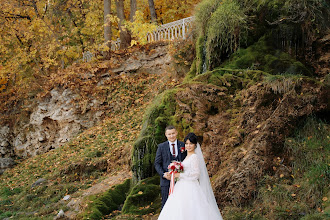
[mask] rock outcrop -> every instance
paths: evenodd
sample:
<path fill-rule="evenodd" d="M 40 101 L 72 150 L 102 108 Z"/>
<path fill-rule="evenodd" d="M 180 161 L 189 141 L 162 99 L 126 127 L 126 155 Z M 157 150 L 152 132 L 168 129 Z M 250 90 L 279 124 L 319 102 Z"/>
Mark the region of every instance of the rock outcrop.
<path fill-rule="evenodd" d="M 0 158 L 0 174 L 2 174 L 5 170 L 14 166 L 15 164 L 14 160 L 11 158 Z"/>
<path fill-rule="evenodd" d="M 95 97 L 91 94 L 87 94 L 88 99 L 84 100 L 83 106 L 79 106 L 76 101 L 80 94 L 75 90 L 70 89 L 70 87 L 52 85 L 52 88 L 47 95 L 31 104 L 31 113 L 23 120 L 16 120 L 13 125 L 5 124 L 0 125 L 0 158 L 18 157 L 23 158 L 45 153 L 62 145 L 81 132 L 90 127 L 94 126 L 104 118 L 106 109 L 104 109 L 103 102 L 99 97 Z M 118 51 L 114 53 L 110 61 L 105 61 L 106 66 L 102 64 L 95 73 L 82 73 L 78 76 L 83 83 L 89 83 L 88 81 L 94 80 L 95 86 L 105 86 L 103 82 L 111 79 L 114 75 L 125 74 L 136 74 L 141 73 L 158 74 L 168 70 L 171 63 L 171 57 L 168 53 L 168 43 L 161 43 L 151 44 L 146 47 L 131 49 L 128 51 Z M 5 169 L 3 165 L 0 169 Z"/>
<path fill-rule="evenodd" d="M 11 144 L 15 156 L 24 157 L 32 156 L 43 153 L 56 148 L 62 145 L 83 130 L 92 126 L 102 119 L 103 112 L 95 112 L 87 111 L 83 114 L 81 114 L 80 110 L 75 107 L 73 100 L 76 95 L 68 89 L 63 90 L 56 88 L 50 92 L 50 97 L 44 99 L 40 101 L 31 114 L 27 124 L 20 124 L 16 125 L 11 134 L 12 137 Z M 93 106 L 100 104 L 97 100 L 93 100 L 92 102 L 88 103 L 86 108 L 89 109 Z"/>

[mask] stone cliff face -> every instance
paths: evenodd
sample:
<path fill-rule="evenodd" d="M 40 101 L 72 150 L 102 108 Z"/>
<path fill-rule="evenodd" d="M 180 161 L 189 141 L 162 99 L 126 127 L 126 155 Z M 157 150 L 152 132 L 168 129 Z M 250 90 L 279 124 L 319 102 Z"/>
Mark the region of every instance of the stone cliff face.
<path fill-rule="evenodd" d="M 99 111 L 96 112 L 88 111 L 82 114 L 74 105 L 73 99 L 77 95 L 68 89 L 60 90 L 62 89 L 53 89 L 50 93 L 50 97 L 41 100 L 34 109 L 30 116 L 29 122 L 26 124 L 20 124 L 14 128 L 12 136 L 14 137 L 12 143 L 13 148 L 16 156 L 25 157 L 34 156 L 58 147 L 70 140 L 70 139 L 81 131 L 94 125 L 102 119 L 103 112 Z M 88 103 L 86 108 L 89 110 L 94 106 L 100 105 L 99 101 L 95 100 L 91 100 L 93 101 Z"/>
<path fill-rule="evenodd" d="M 13 125 L 3 124 L 0 128 L 0 164 L 2 170 L 15 164 L 10 158 L 17 157 L 23 158 L 33 156 L 44 153 L 52 149 L 54 149 L 64 144 L 79 133 L 88 128 L 94 126 L 104 118 L 105 112 L 102 101 L 98 100 L 99 97 L 94 97 L 89 93 L 89 99 L 84 101 L 84 106 L 78 106 L 75 100 L 80 94 L 68 88 L 54 85 L 52 90 L 45 97 L 35 101 L 29 116 L 24 120 L 17 120 Z M 110 79 L 113 75 L 124 74 L 133 74 L 142 72 L 154 74 L 162 73 L 168 70 L 171 60 L 166 43 L 159 43 L 154 45 L 149 45 L 148 48 L 142 48 L 128 53 L 123 51 L 114 53 L 111 60 L 106 67 L 103 67 L 95 73 L 81 73 L 84 81 L 87 82 L 93 78 L 97 78 L 96 86 L 103 86 L 105 80 Z"/>

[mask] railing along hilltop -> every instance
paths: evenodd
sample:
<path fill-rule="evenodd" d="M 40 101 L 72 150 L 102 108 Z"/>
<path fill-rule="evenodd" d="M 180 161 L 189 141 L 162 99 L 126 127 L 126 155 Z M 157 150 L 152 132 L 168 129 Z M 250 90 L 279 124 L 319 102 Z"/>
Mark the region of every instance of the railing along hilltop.
<path fill-rule="evenodd" d="M 156 30 L 152 32 L 147 34 L 147 40 L 149 43 L 155 41 L 165 40 L 186 39 L 189 31 L 192 26 L 192 25 L 194 18 L 193 16 L 182 19 L 159 26 Z M 117 39 L 117 41 L 112 42 L 111 48 L 112 52 L 120 49 L 120 39 Z M 92 59 L 93 55 L 88 51 L 83 54 L 83 61 L 88 62 Z"/>
<path fill-rule="evenodd" d="M 148 42 L 164 40 L 165 40 L 186 39 L 188 31 L 191 28 L 194 17 L 190 17 L 172 22 L 159 26 L 156 30 L 152 32 L 147 34 L 147 38 Z"/>

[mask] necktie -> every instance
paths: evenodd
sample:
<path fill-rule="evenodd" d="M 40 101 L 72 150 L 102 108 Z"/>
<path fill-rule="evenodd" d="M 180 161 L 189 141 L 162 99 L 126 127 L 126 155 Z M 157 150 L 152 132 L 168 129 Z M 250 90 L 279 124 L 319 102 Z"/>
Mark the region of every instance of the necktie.
<path fill-rule="evenodd" d="M 173 156 L 174 158 L 176 154 L 175 153 L 175 144 L 172 144 L 173 149 L 172 147 Z"/>

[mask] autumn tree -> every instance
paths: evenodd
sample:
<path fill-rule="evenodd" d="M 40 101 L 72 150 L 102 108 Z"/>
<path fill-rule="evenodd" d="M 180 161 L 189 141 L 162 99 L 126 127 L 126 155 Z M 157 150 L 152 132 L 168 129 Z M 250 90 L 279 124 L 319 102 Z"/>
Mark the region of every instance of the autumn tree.
<path fill-rule="evenodd" d="M 130 34 L 125 27 L 128 21 L 132 21 L 139 10 L 138 20 L 135 24 L 135 40 L 140 41 L 148 24 L 157 17 L 162 24 L 185 17 L 190 16 L 194 5 L 198 0 L 185 1 L 181 0 L 161 0 L 154 2 L 155 16 L 150 14 L 150 0 L 115 0 L 115 4 L 111 4 L 111 0 L 51 0 L 1 0 L 0 5 L 0 86 L 1 90 L 8 86 L 23 84 L 27 87 L 34 84 L 27 82 L 32 80 L 36 83 L 40 83 L 40 78 L 46 76 L 60 68 L 64 68 L 81 59 L 83 52 L 89 51 L 95 54 L 104 54 L 111 46 L 110 42 L 120 36 L 122 49 L 129 46 L 131 39 Z M 117 23 L 115 14 L 120 19 Z M 114 12 L 107 21 L 111 11 Z M 128 6 L 124 9 L 124 4 Z M 138 37 L 136 32 L 140 33 Z"/>
<path fill-rule="evenodd" d="M 111 23 L 110 19 L 111 11 L 111 0 L 104 0 L 104 36 L 105 46 L 106 46 L 108 50 L 105 51 L 107 59 L 110 55 L 111 43 Z"/>
<path fill-rule="evenodd" d="M 134 17 L 136 13 L 137 9 L 137 1 L 135 0 L 130 0 L 130 21 L 132 22 L 134 21 Z"/>
<path fill-rule="evenodd" d="M 149 8 L 152 22 L 157 23 L 157 16 L 155 8 L 154 1 L 152 0 L 148 0 Z"/>
<path fill-rule="evenodd" d="M 115 0 L 116 7 L 117 13 L 117 17 L 119 18 L 119 22 L 118 27 L 119 25 L 120 39 L 120 48 L 126 48 L 129 46 L 130 46 L 131 37 L 124 25 L 126 18 L 125 20 L 124 5 L 124 0 Z"/>

